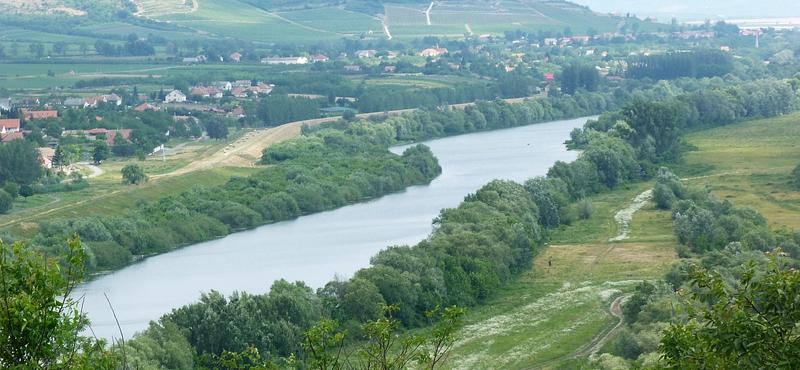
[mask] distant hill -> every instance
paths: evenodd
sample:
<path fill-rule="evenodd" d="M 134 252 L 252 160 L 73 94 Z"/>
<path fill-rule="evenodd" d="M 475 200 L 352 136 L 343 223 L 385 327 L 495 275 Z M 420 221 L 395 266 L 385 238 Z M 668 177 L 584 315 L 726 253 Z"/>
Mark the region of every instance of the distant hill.
<path fill-rule="evenodd" d="M 560 0 L 458 1 L 444 1 L 392 0 L 388 1 L 370 0 L 306 0 L 137 0 L 139 15 L 193 29 L 206 34 L 265 42 L 302 42 L 349 37 L 384 38 L 408 38 L 428 36 L 461 37 L 465 34 L 484 34 L 501 35 L 507 31 L 521 30 L 530 32 L 543 31 L 561 32 L 567 29 L 576 34 L 584 34 L 590 31 L 599 32 L 615 31 L 625 19 L 592 12 L 586 7 Z"/>
<path fill-rule="evenodd" d="M 313 43 L 344 38 L 378 39 L 406 39 L 430 36 L 461 38 L 465 35 L 502 35 L 506 32 L 513 31 L 585 34 L 595 32 L 612 32 L 629 23 L 639 23 L 634 19 L 618 17 L 594 12 L 584 6 L 561 0 L 447 0 L 434 2 L 415 0 L 135 0 L 0 0 L 0 22 L 12 27 L 55 33 L 57 29 L 79 36 L 120 38 L 132 33 L 142 34 L 157 33 L 169 37 L 233 38 L 246 41 L 270 43 Z M 52 23 L 48 17 L 58 17 L 58 23 Z M 34 17 L 33 23 L 19 16 Z M 639 29 L 646 30 L 649 25 L 644 23 Z"/>

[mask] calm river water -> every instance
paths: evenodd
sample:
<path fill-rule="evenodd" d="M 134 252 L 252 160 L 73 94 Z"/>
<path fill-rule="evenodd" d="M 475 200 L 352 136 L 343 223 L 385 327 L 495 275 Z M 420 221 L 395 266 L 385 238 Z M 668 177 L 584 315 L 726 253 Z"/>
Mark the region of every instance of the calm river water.
<path fill-rule="evenodd" d="M 104 292 L 112 304 L 126 338 L 146 328 L 149 322 L 178 307 L 198 300 L 202 291 L 217 290 L 227 295 L 235 291 L 264 293 L 276 279 L 301 280 L 316 289 L 336 276 L 345 278 L 369 264 L 370 257 L 385 247 L 393 245 L 411 245 L 425 238 L 431 232 L 431 222 L 441 209 L 458 205 L 465 196 L 493 179 L 521 180 L 544 174 L 554 162 L 575 160 L 577 153 L 567 151 L 563 144 L 572 129 L 583 125 L 587 118 L 571 119 L 502 130 L 470 134 L 434 140 L 427 142 L 439 160 L 444 172 L 429 185 L 412 187 L 405 191 L 370 201 L 230 235 L 224 238 L 194 245 L 148 259 L 113 273 L 98 278 L 80 287 L 75 296 L 85 296 L 84 308 L 92 322 L 92 329 L 96 336 L 105 338 L 120 337 Z M 392 150 L 399 153 L 403 148 L 399 147 Z"/>

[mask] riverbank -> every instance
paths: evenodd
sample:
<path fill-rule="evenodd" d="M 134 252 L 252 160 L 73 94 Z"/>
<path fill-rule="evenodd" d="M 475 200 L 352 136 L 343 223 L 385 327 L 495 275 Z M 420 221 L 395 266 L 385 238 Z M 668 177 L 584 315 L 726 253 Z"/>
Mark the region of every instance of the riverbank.
<path fill-rule="evenodd" d="M 107 338 L 117 335 L 116 325 L 103 294 L 107 292 L 127 334 L 146 328 L 147 323 L 174 308 L 196 301 L 201 291 L 216 290 L 228 295 L 235 291 L 264 292 L 276 279 L 303 280 L 313 287 L 320 287 L 336 275 L 344 277 L 369 264 L 370 258 L 381 249 L 391 245 L 411 245 L 427 237 L 431 231 L 431 221 L 441 209 L 455 207 L 465 196 L 497 177 L 519 181 L 545 173 L 556 160 L 571 162 L 578 154 L 567 150 L 562 143 L 573 128 L 582 126 L 586 118 L 457 136 L 425 142 L 438 157 L 443 173 L 427 186 L 418 186 L 371 201 L 261 227 L 153 257 L 112 274 L 103 276 L 87 284 L 79 293 L 86 296 L 85 305 L 96 334 Z"/>

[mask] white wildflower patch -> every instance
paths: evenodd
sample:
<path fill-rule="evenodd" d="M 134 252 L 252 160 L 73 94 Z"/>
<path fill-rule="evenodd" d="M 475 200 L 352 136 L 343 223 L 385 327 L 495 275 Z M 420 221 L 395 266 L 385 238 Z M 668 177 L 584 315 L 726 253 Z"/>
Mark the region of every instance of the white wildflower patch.
<path fill-rule="evenodd" d="M 608 240 L 611 242 L 621 241 L 629 238 L 630 228 L 630 224 L 635 213 L 642 209 L 653 196 L 653 189 L 644 192 L 635 197 L 631 204 L 627 207 L 619 211 L 614 215 L 614 219 L 619 226 L 620 233 L 616 236 Z"/>
<path fill-rule="evenodd" d="M 454 368 L 463 369 L 505 368 L 524 366 L 525 362 L 555 350 L 570 338 L 581 333 L 588 326 L 598 325 L 609 317 L 607 302 L 612 296 L 622 292 L 621 287 L 630 286 L 639 282 L 631 280 L 588 285 L 575 288 L 566 284 L 558 290 L 512 310 L 505 314 L 496 316 L 465 326 L 458 334 L 460 340 L 456 343 L 450 365 Z"/>

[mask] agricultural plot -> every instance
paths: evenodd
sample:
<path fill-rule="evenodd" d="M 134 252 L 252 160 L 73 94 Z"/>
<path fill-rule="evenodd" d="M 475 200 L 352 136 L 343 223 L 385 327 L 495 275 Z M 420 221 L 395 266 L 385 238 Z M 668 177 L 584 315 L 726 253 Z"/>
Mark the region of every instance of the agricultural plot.
<path fill-rule="evenodd" d="M 177 14 L 190 13 L 197 10 L 197 5 L 196 0 L 138 0 L 134 2 L 138 8 L 136 15 L 152 17 L 162 16 L 170 14 Z"/>
<path fill-rule="evenodd" d="M 518 30 L 533 31 L 561 31 L 569 25 L 575 33 L 585 33 L 590 29 L 609 31 L 616 30 L 618 19 L 593 13 L 581 7 L 557 2 L 537 2 L 533 3 L 511 1 L 491 3 L 436 2 L 430 11 L 430 25 L 426 13 L 427 7 L 408 5 L 385 5 L 386 21 L 395 36 L 406 37 L 425 35 L 442 35 L 446 36 L 463 35 L 467 24 L 476 34 L 502 34 L 506 31 Z"/>
<path fill-rule="evenodd" d="M 302 24 L 282 17 L 237 0 L 219 0 L 215 1 L 201 0 L 194 0 L 197 5 L 197 10 L 191 13 L 171 14 L 155 17 L 158 19 L 175 23 L 198 31 L 202 33 L 251 41 L 270 42 L 314 42 L 324 39 L 342 38 L 342 34 Z"/>
<path fill-rule="evenodd" d="M 765 216 L 773 228 L 787 227 L 791 229 L 800 229 L 800 192 L 789 184 L 790 173 L 800 162 L 800 146 L 797 141 L 800 136 L 800 113 L 785 116 L 745 122 L 689 134 L 685 140 L 698 149 L 685 154 L 686 164 L 676 169 L 686 177 L 690 178 L 689 183 L 699 186 L 710 185 L 717 196 L 723 199 L 729 199 L 737 205 L 754 207 Z M 703 173 L 688 173 L 686 169 L 693 167 L 706 167 L 707 171 Z"/>
<path fill-rule="evenodd" d="M 307 26 L 333 32 L 345 34 L 358 35 L 362 33 L 382 33 L 382 26 L 378 20 L 365 14 L 348 11 L 337 8 L 332 7 L 328 8 L 321 8 L 280 13 L 280 16 L 294 22 Z"/>

